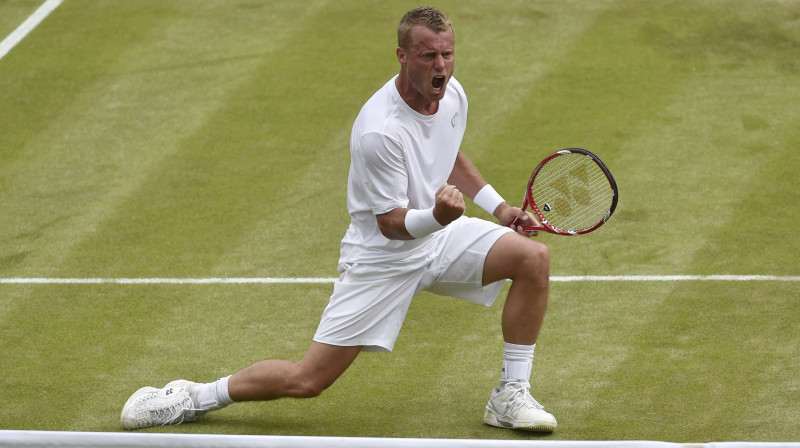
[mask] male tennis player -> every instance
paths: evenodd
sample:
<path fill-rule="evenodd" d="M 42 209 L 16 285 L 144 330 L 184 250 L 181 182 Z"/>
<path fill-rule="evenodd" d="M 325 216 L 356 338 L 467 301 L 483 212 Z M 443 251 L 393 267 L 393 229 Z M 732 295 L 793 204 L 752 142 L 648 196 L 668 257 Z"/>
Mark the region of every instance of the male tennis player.
<path fill-rule="evenodd" d="M 495 299 L 507 278 L 512 280 L 503 312 L 501 324 L 505 347 L 499 385 L 491 392 L 483 420 L 492 426 L 550 432 L 556 428 L 556 420 L 530 394 L 530 379 L 535 343 L 545 313 L 549 276 L 549 251 L 544 245 L 529 239 L 522 227 L 507 227 L 519 216 L 521 225 L 534 224 L 534 215 L 508 205 L 459 150 L 467 122 L 468 106 L 463 87 L 452 77 L 455 63 L 454 36 L 451 22 L 436 8 L 422 7 L 408 12 L 399 23 L 397 57 L 401 70 L 366 102 L 352 127 L 347 206 L 352 221 L 341 243 L 339 269 L 341 273 L 307 354 L 298 362 L 267 359 L 212 383 L 203 384 L 182 380 L 172 381 L 161 389 L 146 387 L 134 392 L 122 410 L 121 421 L 127 429 L 194 421 L 196 417 L 236 402 L 275 399 L 285 397 L 306 398 L 318 396 L 338 379 L 362 351 L 392 351 L 413 296 L 424 290 L 489 306 Z M 464 194 L 498 219 L 499 223 L 462 216 L 465 209 Z"/>

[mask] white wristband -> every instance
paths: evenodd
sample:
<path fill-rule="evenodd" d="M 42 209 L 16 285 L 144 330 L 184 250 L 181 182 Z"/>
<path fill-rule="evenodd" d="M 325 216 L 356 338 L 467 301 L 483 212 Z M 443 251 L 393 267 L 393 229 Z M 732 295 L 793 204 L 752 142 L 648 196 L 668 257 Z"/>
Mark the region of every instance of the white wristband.
<path fill-rule="evenodd" d="M 486 184 L 474 197 L 473 202 L 488 213 L 493 215 L 497 207 L 505 201 L 494 189 L 490 184 Z"/>
<path fill-rule="evenodd" d="M 421 210 L 417 209 L 409 209 L 405 216 L 405 223 L 406 229 L 411 236 L 418 239 L 429 235 L 432 233 L 445 228 L 436 219 L 433 214 L 433 207 Z"/>

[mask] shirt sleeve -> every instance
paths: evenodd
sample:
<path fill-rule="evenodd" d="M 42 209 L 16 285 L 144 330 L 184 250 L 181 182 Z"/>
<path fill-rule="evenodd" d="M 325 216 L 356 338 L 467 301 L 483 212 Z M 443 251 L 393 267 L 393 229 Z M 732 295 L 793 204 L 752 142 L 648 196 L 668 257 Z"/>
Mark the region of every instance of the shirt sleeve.
<path fill-rule="evenodd" d="M 365 197 L 361 198 L 369 207 L 375 215 L 387 213 L 396 208 L 407 207 L 408 203 L 407 191 L 408 185 L 408 175 L 402 145 L 398 142 L 381 133 L 371 132 L 361 136 L 353 156 L 353 166 L 357 180 L 361 185 Z"/>

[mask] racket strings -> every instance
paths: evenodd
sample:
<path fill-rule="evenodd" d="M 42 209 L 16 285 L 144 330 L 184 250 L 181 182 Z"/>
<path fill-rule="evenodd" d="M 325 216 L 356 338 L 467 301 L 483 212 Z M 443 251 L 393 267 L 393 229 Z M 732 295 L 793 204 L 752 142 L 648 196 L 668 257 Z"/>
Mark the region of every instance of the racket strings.
<path fill-rule="evenodd" d="M 553 158 L 540 168 L 531 187 L 531 195 L 540 212 L 550 224 L 559 229 L 577 231 L 591 227 L 605 219 L 613 199 L 613 192 L 610 183 L 602 169 L 590 157 L 580 154 L 567 154 Z"/>

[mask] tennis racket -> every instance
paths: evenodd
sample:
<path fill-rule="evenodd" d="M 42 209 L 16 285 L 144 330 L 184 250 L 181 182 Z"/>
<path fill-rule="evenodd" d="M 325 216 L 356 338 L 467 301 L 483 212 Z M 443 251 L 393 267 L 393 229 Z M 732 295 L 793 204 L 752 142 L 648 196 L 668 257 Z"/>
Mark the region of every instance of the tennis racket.
<path fill-rule="evenodd" d="M 529 180 L 522 207 L 524 211 L 528 206 L 542 226 L 524 226 L 525 231 L 544 231 L 560 235 L 581 235 L 597 229 L 609 219 L 615 210 L 618 200 L 618 190 L 614 178 L 603 162 L 594 154 L 584 149 L 572 148 L 555 152 L 542 160 L 534 170 Z M 510 225 L 516 225 L 519 218 Z"/>

